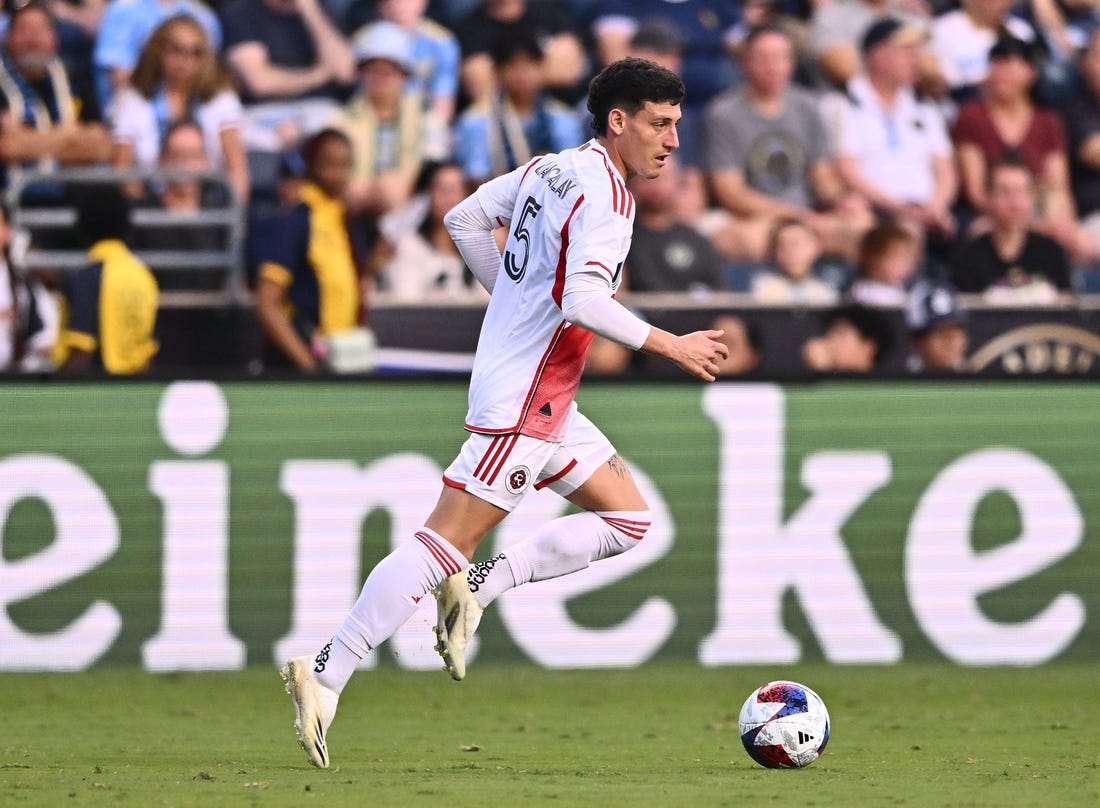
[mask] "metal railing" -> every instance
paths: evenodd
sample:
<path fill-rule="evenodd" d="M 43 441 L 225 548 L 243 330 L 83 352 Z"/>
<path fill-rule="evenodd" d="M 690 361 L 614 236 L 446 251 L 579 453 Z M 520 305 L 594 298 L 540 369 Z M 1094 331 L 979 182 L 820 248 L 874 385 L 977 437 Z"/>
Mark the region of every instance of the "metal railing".
<path fill-rule="evenodd" d="M 102 167 L 65 168 L 49 171 L 27 170 L 12 172 L 5 196 L 13 227 L 29 231 L 30 247 L 18 261 L 23 270 L 53 269 L 64 272 L 78 270 L 88 264 L 86 249 L 76 246 L 52 246 L 58 235 L 73 230 L 77 221 L 76 210 L 66 193 L 81 186 L 135 182 L 199 181 L 206 187 L 219 189 L 221 204 L 191 212 L 177 212 L 141 206 L 138 200 L 130 212 L 135 244 L 153 230 L 186 232 L 198 228 L 223 234 L 218 240 L 224 247 L 214 249 L 202 247 L 175 249 L 135 248 L 135 252 L 159 278 L 174 273 L 222 273 L 221 283 L 214 290 L 161 293 L 162 303 L 171 302 L 178 305 L 243 304 L 249 300 L 244 265 L 245 209 L 223 171 L 192 172 L 131 168 Z"/>

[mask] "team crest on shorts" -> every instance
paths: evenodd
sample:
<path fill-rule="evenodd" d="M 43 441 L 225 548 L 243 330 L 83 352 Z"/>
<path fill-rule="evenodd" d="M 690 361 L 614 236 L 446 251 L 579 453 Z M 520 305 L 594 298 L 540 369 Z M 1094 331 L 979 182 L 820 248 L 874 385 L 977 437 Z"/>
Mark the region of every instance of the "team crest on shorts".
<path fill-rule="evenodd" d="M 530 472 L 527 467 L 520 465 L 512 468 L 508 471 L 505 479 L 505 483 L 508 491 L 513 494 L 520 494 L 527 488 L 530 481 Z"/>

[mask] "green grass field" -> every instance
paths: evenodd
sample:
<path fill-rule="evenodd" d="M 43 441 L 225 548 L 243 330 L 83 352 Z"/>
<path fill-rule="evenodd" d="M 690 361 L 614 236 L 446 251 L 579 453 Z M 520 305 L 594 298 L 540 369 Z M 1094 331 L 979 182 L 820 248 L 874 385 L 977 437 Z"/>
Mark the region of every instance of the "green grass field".
<path fill-rule="evenodd" d="M 0 760 L 0 805 L 108 805 L 141 806 L 244 805 L 497 806 L 523 804 L 563 806 L 744 806 L 1093 806 L 1100 805 L 1100 708 L 1095 696 L 1096 666 L 1069 664 L 1031 669 L 965 669 L 943 665 L 909 664 L 895 668 L 832 667 L 821 664 L 778 669 L 703 669 L 687 663 L 662 663 L 628 671 L 547 672 L 528 665 L 472 667 L 467 681 L 454 684 L 441 673 L 405 673 L 389 667 L 359 674 L 349 686 L 328 739 L 334 768 L 323 772 L 310 767 L 294 741 L 291 706 L 274 669 L 227 674 L 150 675 L 131 669 L 103 668 L 86 674 L 0 675 L 0 713 L 5 721 Z M 737 738 L 736 713 L 750 690 L 771 678 L 795 678 L 818 690 L 830 708 L 834 733 L 824 757 L 805 770 L 764 770 L 750 761 Z"/>

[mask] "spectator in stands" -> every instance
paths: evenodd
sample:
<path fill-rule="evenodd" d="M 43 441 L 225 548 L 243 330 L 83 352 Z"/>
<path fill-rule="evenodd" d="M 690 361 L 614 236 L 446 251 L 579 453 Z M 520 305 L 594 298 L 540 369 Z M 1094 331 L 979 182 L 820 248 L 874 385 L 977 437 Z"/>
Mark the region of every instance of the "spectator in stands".
<path fill-rule="evenodd" d="M 1069 260 L 1063 248 L 1054 240 L 1035 230 L 1036 191 L 1034 177 L 1022 161 L 1006 159 L 992 166 L 989 174 L 986 209 L 990 230 L 962 246 L 952 263 L 952 280 L 959 291 L 966 293 L 982 293 L 993 302 L 1009 303 L 1051 303 L 1070 299 L 1071 279 Z"/>
<path fill-rule="evenodd" d="M 87 77 L 68 73 L 59 57 L 56 27 L 47 7 L 36 0 L 13 9 L 0 63 L 0 157 L 10 170 L 36 164 L 47 169 L 55 164 L 80 165 L 106 161 L 110 150 L 110 136 L 100 121 L 99 108 Z"/>
<path fill-rule="evenodd" d="M 736 72 L 732 58 L 740 36 L 738 25 L 740 18 L 737 4 L 719 0 L 603 0 L 597 4 L 592 30 L 599 64 L 604 65 L 628 55 L 631 40 L 644 22 L 655 18 L 670 22 L 678 28 L 684 42 L 682 76 L 689 91 L 684 106 L 701 108 L 712 98 L 736 82 Z"/>
<path fill-rule="evenodd" d="M 298 203 L 305 181 L 305 163 L 300 149 L 291 149 L 281 155 L 276 168 L 273 193 L 274 198 L 271 205 L 249 205 L 244 250 L 245 274 L 250 287 L 255 288 L 259 267 L 271 245 L 282 237 L 283 220 Z"/>
<path fill-rule="evenodd" d="M 320 368 L 329 355 L 333 336 L 353 331 L 362 324 L 364 316 L 362 280 L 358 265 L 362 252 L 357 249 L 353 231 L 349 231 L 344 198 L 352 174 L 353 148 L 345 133 L 335 129 L 325 129 L 310 138 L 303 148 L 307 181 L 301 189 L 299 203 L 283 217 L 280 235 L 261 256 L 255 294 L 256 313 L 267 340 L 264 362 L 267 367 L 293 367 L 309 373 Z"/>
<path fill-rule="evenodd" d="M 798 217 L 814 229 L 826 252 L 855 258 L 853 246 L 873 222 L 867 204 L 857 195 L 847 193 L 838 176 L 815 97 L 790 85 L 795 66 L 794 46 L 787 31 L 774 25 L 752 29 L 743 41 L 742 58 L 745 83 L 716 97 L 707 108 L 704 130 L 706 147 L 704 163 L 716 202 L 735 216 L 732 225 L 712 236 L 724 255 L 756 261 L 765 259 L 769 236 L 778 220 Z"/>
<path fill-rule="evenodd" d="M 57 23 L 60 56 L 70 70 L 91 77 L 93 69 L 93 52 L 102 18 L 108 4 L 107 0 L 48 0 L 47 4 Z"/>
<path fill-rule="evenodd" d="M 861 68 L 860 39 L 873 23 L 893 15 L 912 25 L 926 25 L 930 16 L 924 3 L 913 3 L 902 0 L 832 0 L 831 2 L 813 3 L 813 10 L 807 35 L 807 47 L 816 84 L 843 90 L 851 79 L 859 73 Z"/>
<path fill-rule="evenodd" d="M 1100 247 L 1100 27 L 1092 33 L 1078 60 L 1078 71 L 1082 79 L 1080 92 L 1067 109 L 1064 118 L 1069 140 L 1072 186 L 1075 204 L 1082 227 L 1094 246 L 1094 254 L 1090 261 L 1095 261 Z"/>
<path fill-rule="evenodd" d="M 1086 260 L 1094 255 L 1092 240 L 1076 225 L 1075 208 L 1070 188 L 1068 149 L 1062 121 L 1054 111 L 1037 106 L 1030 97 L 1036 76 L 1034 47 L 1028 43 L 1009 37 L 1001 37 L 990 50 L 989 69 L 980 97 L 963 105 L 952 132 L 960 169 L 963 198 L 978 214 L 985 212 L 988 166 L 1008 156 L 1021 160 L 1036 178 L 1040 191 L 1038 228 L 1060 242 L 1071 254 Z"/>
<path fill-rule="evenodd" d="M 721 259 L 713 245 L 693 228 L 680 219 L 674 204 L 681 180 L 679 168 L 673 156 L 656 178 L 637 177 L 629 183 L 637 208 L 633 237 L 626 261 L 626 286 L 634 292 L 678 292 L 707 293 L 722 288 Z"/>
<path fill-rule="evenodd" d="M 908 296 L 907 287 L 916 272 L 920 259 L 919 242 L 912 232 L 895 223 L 888 222 L 876 226 L 865 235 L 861 243 L 857 277 L 847 292 L 848 299 L 861 304 L 878 307 L 904 306 Z"/>
<path fill-rule="evenodd" d="M 60 315 L 58 304 L 51 293 L 36 279 L 27 276 L 17 267 L 13 251 L 24 249 L 25 245 L 16 244 L 22 239 L 12 229 L 6 206 L 0 203 L 0 372 L 40 372 L 53 370 L 53 352 L 58 338 Z"/>
<path fill-rule="evenodd" d="M 100 22 L 93 55 L 96 72 L 96 88 L 101 106 L 107 108 L 115 92 L 128 82 L 149 37 L 160 24 L 173 17 L 183 15 L 193 18 L 201 25 L 213 49 L 218 52 L 222 45 L 222 30 L 217 17 L 210 7 L 199 0 L 114 0 L 108 4 Z"/>
<path fill-rule="evenodd" d="M 200 251 L 223 251 L 227 249 L 228 238 L 226 226 L 204 224 L 197 220 L 205 208 L 226 208 L 229 199 L 223 187 L 211 185 L 197 178 L 162 178 L 149 182 L 149 190 L 139 205 L 169 213 L 177 221 L 171 225 L 152 225 L 134 230 L 132 242 L 136 250 L 178 251 L 185 254 Z M 202 127 L 195 120 L 183 119 L 170 124 L 165 134 L 157 166 L 165 172 L 206 172 L 211 170 L 212 164 L 205 146 Z M 158 274 L 161 291 L 172 289 L 218 289 L 224 287 L 225 271 L 194 270 L 182 263 L 177 272 Z M 165 269 L 177 269 L 166 265 Z"/>
<path fill-rule="evenodd" d="M 950 237 L 956 229 L 951 209 L 957 190 L 957 177 L 950 143 L 941 114 L 934 106 L 917 98 L 913 89 L 917 75 L 919 48 L 924 39 L 923 29 L 905 24 L 895 18 L 886 18 L 873 24 L 860 41 L 865 63 L 865 73 L 852 79 L 840 123 L 838 161 L 841 176 L 850 188 L 865 197 L 882 217 L 904 221 L 937 237 Z"/>
<path fill-rule="evenodd" d="M 100 184 L 82 193 L 78 201 L 77 229 L 89 247 L 88 256 L 92 263 L 73 277 L 69 293 L 69 318 L 66 339 L 69 352 L 61 370 L 68 372 L 85 372 L 100 368 L 110 374 L 129 375 L 146 372 L 159 347 L 154 337 L 159 292 L 156 280 L 145 264 L 132 253 L 127 245 L 130 229 L 130 203 L 117 187 Z"/>
<path fill-rule="evenodd" d="M 912 288 L 906 307 L 906 324 L 910 341 L 910 353 L 906 364 L 911 372 L 959 372 L 965 370 L 965 362 L 969 341 L 967 326 L 967 314 L 960 304 L 953 288 L 946 284 L 921 281 Z"/>
<path fill-rule="evenodd" d="M 838 289 L 814 276 L 814 271 L 821 254 L 820 241 L 814 231 L 800 218 L 779 218 L 772 230 L 769 249 L 767 267 L 753 276 L 750 291 L 756 302 L 773 305 L 832 305 L 839 299 Z"/>
<path fill-rule="evenodd" d="M 938 89 L 938 94 L 945 93 L 959 103 L 973 98 L 988 72 L 991 49 L 999 38 L 1005 35 L 1033 44 L 1037 38 L 1034 28 L 1020 16 L 1013 13 L 1016 3 L 1012 0 L 961 0 L 959 7 L 948 11 L 933 20 L 928 51 L 931 58 L 925 63 L 929 86 Z"/>
<path fill-rule="evenodd" d="M 831 372 L 867 373 L 882 364 L 892 347 L 894 340 L 892 325 L 884 314 L 873 308 L 853 303 L 830 310 L 824 318 L 821 334 L 808 340 L 803 346 L 802 354 L 804 363 L 808 369 L 818 372 Z"/>
<path fill-rule="evenodd" d="M 506 173 L 526 163 L 534 156 L 581 145 L 586 139 L 572 111 L 562 103 L 544 94 L 542 62 L 544 58 L 541 47 L 533 34 L 517 32 L 515 36 L 494 43 L 492 52 L 497 90 L 462 113 L 455 124 L 455 154 L 470 181 L 476 184 Z"/>
<path fill-rule="evenodd" d="M 245 145 L 258 151 L 279 152 L 299 146 L 304 136 L 317 131 L 328 124 L 346 88 L 355 78 L 355 61 L 349 44 L 327 15 L 319 0 L 229 0 L 221 9 L 221 20 L 225 34 L 224 56 L 239 81 L 242 100 L 246 106 Z"/>
<path fill-rule="evenodd" d="M 459 80 L 460 50 L 457 38 L 450 30 L 425 15 L 429 0 L 377 0 L 376 4 L 379 20 L 397 25 L 409 35 L 411 41 L 410 52 L 411 74 L 408 79 L 408 89 L 420 94 L 425 107 L 426 154 L 433 159 L 442 159 L 451 153 L 450 127 L 455 114 Z M 353 41 L 368 35 L 371 23 L 356 32 Z"/>
<path fill-rule="evenodd" d="M 467 184 L 461 166 L 456 162 L 426 162 L 417 181 L 416 193 L 405 206 L 383 216 L 379 223 L 379 230 L 389 255 L 382 263 L 377 281 L 380 289 L 389 299 L 404 302 L 456 301 L 464 300 L 485 302 L 489 298 L 483 287 L 472 277 L 443 223 L 444 215 L 467 196 Z"/>
<path fill-rule="evenodd" d="M 718 376 L 732 376 L 748 374 L 758 367 L 762 357 L 762 337 L 758 328 L 747 322 L 741 317 L 733 314 L 718 315 L 709 325 L 709 329 L 721 331 L 722 335 L 716 339 L 728 347 L 727 357 L 718 359 Z"/>
<path fill-rule="evenodd" d="M 412 70 L 410 36 L 393 23 L 379 22 L 364 32 L 354 45 L 360 80 L 357 92 L 336 121 L 336 126 L 348 134 L 354 149 L 354 167 L 348 195 L 353 210 L 375 216 L 400 206 L 408 200 L 424 160 L 424 116 L 421 96 L 407 87 L 406 81 Z"/>
<path fill-rule="evenodd" d="M 577 100 L 584 93 L 583 80 L 586 73 L 588 59 L 581 40 L 575 32 L 568 8 L 563 3 L 552 0 L 482 0 L 476 8 L 461 18 L 455 29 L 462 51 L 461 86 L 470 103 L 488 98 L 495 86 L 492 53 L 494 43 L 530 33 L 534 34 L 542 46 L 544 54 L 544 83 L 555 95 L 568 102 Z"/>
<path fill-rule="evenodd" d="M 626 372 L 641 354 L 611 340 L 595 334 L 585 357 L 584 375 L 588 376 L 603 377 L 617 376 Z"/>
<path fill-rule="evenodd" d="M 112 110 L 114 148 L 111 162 L 118 167 L 136 166 L 150 168 L 156 165 L 162 142 L 169 127 L 177 121 L 192 118 L 201 128 L 211 166 L 225 171 L 238 199 L 248 200 L 250 187 L 249 170 L 242 137 L 242 106 L 228 75 L 222 68 L 202 28 L 193 18 L 181 15 L 170 19 L 154 30 L 138 61 L 131 78 L 132 85 L 118 91 Z"/>

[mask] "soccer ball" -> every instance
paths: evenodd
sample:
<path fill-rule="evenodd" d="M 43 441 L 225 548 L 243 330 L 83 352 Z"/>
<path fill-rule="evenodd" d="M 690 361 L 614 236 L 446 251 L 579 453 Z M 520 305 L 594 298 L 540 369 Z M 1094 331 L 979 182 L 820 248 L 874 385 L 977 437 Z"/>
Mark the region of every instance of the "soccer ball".
<path fill-rule="evenodd" d="M 779 680 L 764 684 L 750 695 L 743 705 L 739 717 L 739 731 L 746 750 L 753 760 L 766 768 L 800 768 L 810 765 L 822 754 L 829 739 L 830 723 L 828 712 L 823 701 L 813 690 L 797 682 Z"/>

